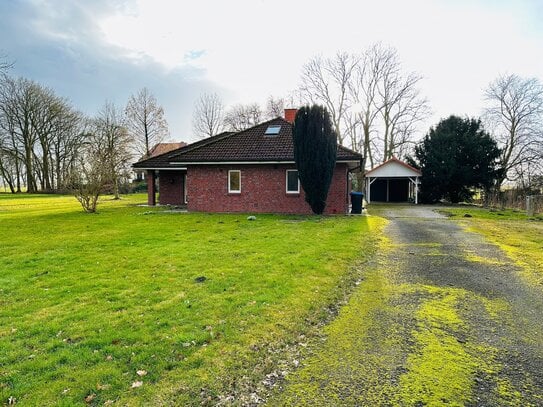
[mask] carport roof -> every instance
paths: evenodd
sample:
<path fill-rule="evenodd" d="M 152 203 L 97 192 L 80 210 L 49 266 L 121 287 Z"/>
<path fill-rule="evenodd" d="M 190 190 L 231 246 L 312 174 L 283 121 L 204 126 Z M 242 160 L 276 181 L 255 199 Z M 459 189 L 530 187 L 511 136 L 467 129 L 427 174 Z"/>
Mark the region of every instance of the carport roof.
<path fill-rule="evenodd" d="M 385 162 L 373 168 L 365 173 L 365 177 L 386 178 L 409 177 L 419 177 L 422 175 L 421 171 L 400 160 L 395 157 L 393 157 Z"/>

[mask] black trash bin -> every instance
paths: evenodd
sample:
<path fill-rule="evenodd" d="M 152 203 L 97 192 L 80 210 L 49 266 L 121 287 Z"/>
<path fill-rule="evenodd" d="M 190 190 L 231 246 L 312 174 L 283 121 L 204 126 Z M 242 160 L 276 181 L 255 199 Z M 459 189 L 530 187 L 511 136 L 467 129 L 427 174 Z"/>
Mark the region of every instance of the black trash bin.
<path fill-rule="evenodd" d="M 362 206 L 363 198 L 364 194 L 361 192 L 357 192 L 353 191 L 350 193 L 351 199 L 351 213 L 354 214 L 361 214 L 362 212 Z"/>

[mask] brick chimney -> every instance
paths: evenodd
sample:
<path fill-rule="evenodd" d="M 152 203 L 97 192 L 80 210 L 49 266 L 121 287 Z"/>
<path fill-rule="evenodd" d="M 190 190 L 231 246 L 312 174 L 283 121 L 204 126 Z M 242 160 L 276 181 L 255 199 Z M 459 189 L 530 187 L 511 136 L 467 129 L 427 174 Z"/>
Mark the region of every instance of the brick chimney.
<path fill-rule="evenodd" d="M 292 123 L 294 122 L 297 111 L 297 109 L 293 108 L 289 109 L 284 109 L 284 118 L 287 122 Z"/>

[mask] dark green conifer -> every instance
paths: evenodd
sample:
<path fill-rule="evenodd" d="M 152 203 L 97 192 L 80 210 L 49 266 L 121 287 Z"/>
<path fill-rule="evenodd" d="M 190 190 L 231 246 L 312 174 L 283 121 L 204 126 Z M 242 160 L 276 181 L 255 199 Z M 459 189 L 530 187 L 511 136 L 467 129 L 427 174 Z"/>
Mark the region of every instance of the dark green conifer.
<path fill-rule="evenodd" d="M 294 123 L 293 132 L 294 156 L 301 184 L 305 193 L 305 198 L 315 214 L 322 214 L 325 208 L 329 189 L 332 179 L 336 162 L 337 148 L 337 136 L 334 130 L 327 110 L 323 106 L 314 105 L 310 106 L 305 106 L 298 110 Z"/>
<path fill-rule="evenodd" d="M 439 122 L 435 128 L 431 128 L 429 132 L 422 141 L 415 149 L 415 156 L 422 173 L 422 184 L 421 199 L 426 202 L 434 202 L 443 199 L 454 203 L 471 200 L 474 188 L 482 188 L 487 191 L 492 186 L 499 175 L 497 167 L 500 151 L 492 138 L 483 128 L 479 119 L 462 118 L 453 115 Z"/>

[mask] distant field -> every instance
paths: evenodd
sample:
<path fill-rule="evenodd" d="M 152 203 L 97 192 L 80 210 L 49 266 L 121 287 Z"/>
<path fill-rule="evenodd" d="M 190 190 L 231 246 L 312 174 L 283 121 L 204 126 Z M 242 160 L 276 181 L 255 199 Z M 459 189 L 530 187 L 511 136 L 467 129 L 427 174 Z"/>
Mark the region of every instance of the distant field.
<path fill-rule="evenodd" d="M 0 403 L 5 404 L 11 396 L 21 405 L 101 405 L 117 402 L 130 405 L 175 403 L 180 405 L 216 402 L 218 395 L 246 393 L 280 362 L 282 349 L 324 317 L 326 307 L 341 298 L 344 290 L 356 277 L 356 268 L 373 250 L 375 237 L 382 226 L 383 219 L 367 217 L 311 217 L 259 215 L 256 221 L 247 221 L 247 215 L 222 215 L 171 213 L 163 209 L 135 206 L 146 201 L 144 195 L 125 197 L 118 202 L 106 197 L 100 202 L 98 214 L 85 214 L 73 197 L 45 195 L 35 196 L 0 194 Z"/>

